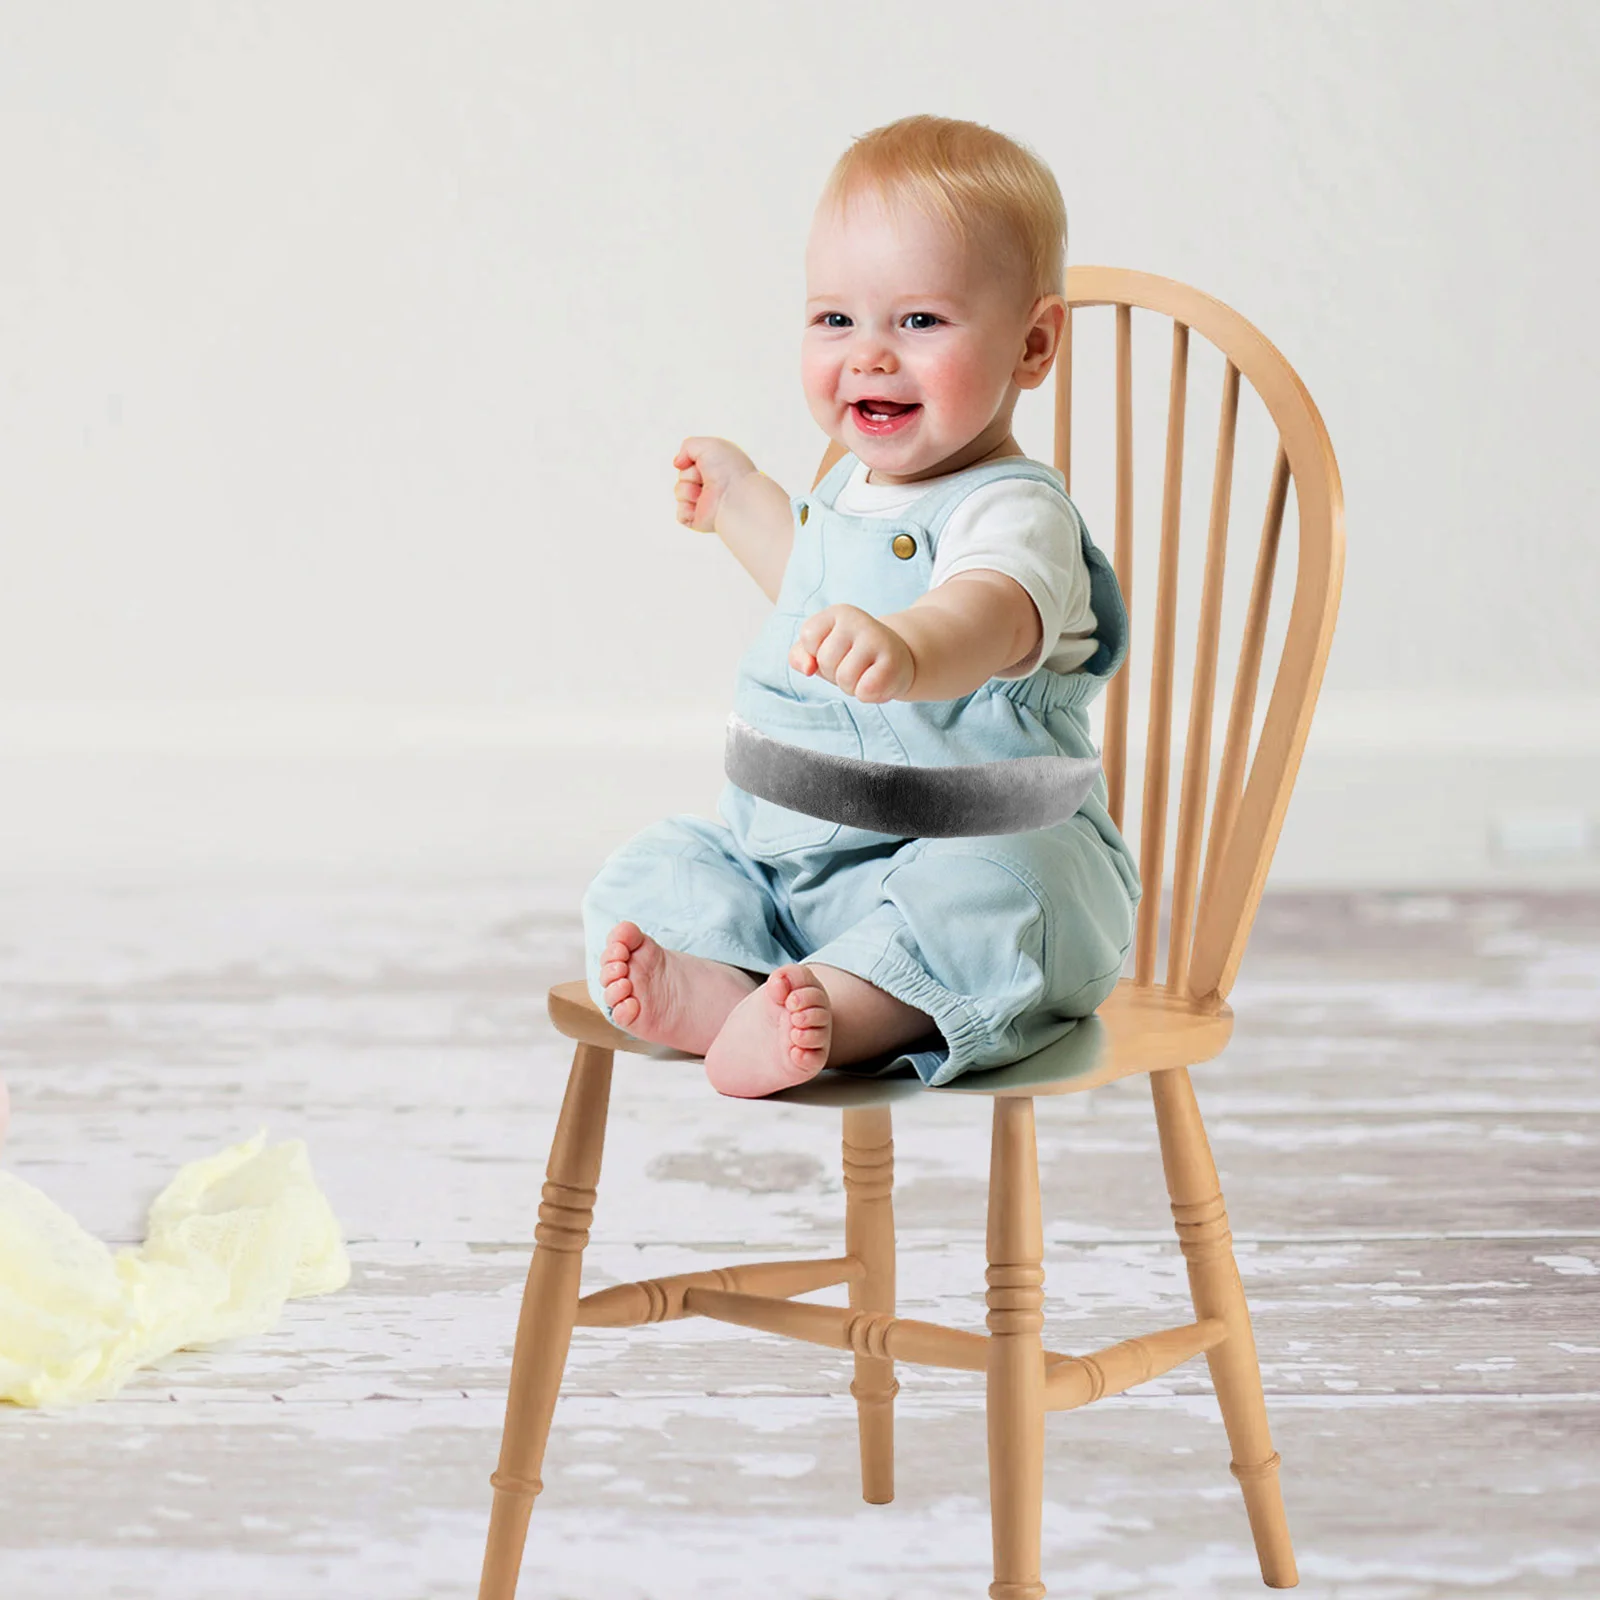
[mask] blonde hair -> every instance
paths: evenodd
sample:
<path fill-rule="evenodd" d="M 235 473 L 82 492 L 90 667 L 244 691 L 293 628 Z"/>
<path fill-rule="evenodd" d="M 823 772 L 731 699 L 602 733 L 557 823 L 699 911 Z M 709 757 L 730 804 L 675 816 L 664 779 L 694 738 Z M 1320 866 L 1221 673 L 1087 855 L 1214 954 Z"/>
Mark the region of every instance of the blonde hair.
<path fill-rule="evenodd" d="M 1030 298 L 1063 293 L 1067 220 L 1059 185 L 1049 167 L 1029 149 L 995 130 L 974 122 L 917 113 L 860 135 L 836 162 L 822 196 L 842 216 L 851 201 L 863 193 L 874 193 L 887 205 L 905 203 L 948 224 L 965 243 L 998 249 L 1007 267 L 1024 278 Z"/>

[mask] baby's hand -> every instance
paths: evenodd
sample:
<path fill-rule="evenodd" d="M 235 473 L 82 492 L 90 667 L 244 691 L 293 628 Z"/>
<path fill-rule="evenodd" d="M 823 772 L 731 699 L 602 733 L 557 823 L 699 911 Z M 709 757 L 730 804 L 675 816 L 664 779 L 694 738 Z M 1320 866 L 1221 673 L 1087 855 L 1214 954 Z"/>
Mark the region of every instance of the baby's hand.
<path fill-rule="evenodd" d="M 879 703 L 900 697 L 911 688 L 915 675 L 915 661 L 905 640 L 880 620 L 852 605 L 832 605 L 806 619 L 799 627 L 788 664 L 806 676 L 819 675 L 864 703 Z"/>
<path fill-rule="evenodd" d="M 683 441 L 673 463 L 680 471 L 676 486 L 677 520 L 699 532 L 717 532 L 716 519 L 721 504 L 734 483 L 757 470 L 749 457 L 730 441 L 711 437 L 690 437 Z"/>

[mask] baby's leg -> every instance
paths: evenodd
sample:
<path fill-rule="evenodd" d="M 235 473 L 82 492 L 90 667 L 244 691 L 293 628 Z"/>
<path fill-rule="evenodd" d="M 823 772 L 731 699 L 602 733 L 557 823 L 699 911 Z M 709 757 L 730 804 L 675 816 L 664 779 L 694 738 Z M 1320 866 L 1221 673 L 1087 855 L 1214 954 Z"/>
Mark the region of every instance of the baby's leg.
<path fill-rule="evenodd" d="M 665 818 L 629 840 L 606 859 L 585 892 L 582 905 L 590 995 L 615 1025 L 639 1038 L 702 1055 L 730 1013 L 773 970 L 797 954 L 775 937 L 777 921 L 770 891 L 758 868 L 737 853 L 729 829 L 693 815 Z"/>
<path fill-rule="evenodd" d="M 835 930 L 737 1007 L 706 1055 L 708 1076 L 727 1094 L 764 1094 L 811 1077 L 825 1065 L 846 1065 L 903 1052 L 926 1082 L 939 1084 L 972 1069 L 1013 1062 L 1053 1042 L 1096 1007 L 1115 986 L 1133 936 L 1132 903 L 1108 852 L 1086 821 L 1000 838 L 928 839 L 910 843 L 862 893 L 849 894 L 847 873 L 819 880 L 795 900 L 794 916 L 811 926 Z"/>
<path fill-rule="evenodd" d="M 969 1070 L 1015 1062 L 1058 1039 L 1114 990 L 1133 937 L 1133 910 L 1128 892 L 1108 850 L 1087 821 L 1073 820 L 1055 827 L 1005 836 L 919 840 L 902 852 L 879 884 L 880 903 L 809 954 L 811 959 L 855 972 L 933 1017 L 940 1035 L 927 1046 L 905 1051 L 926 1082 L 940 1084 Z"/>
<path fill-rule="evenodd" d="M 821 963 L 778 967 L 761 987 L 735 1005 L 704 1055 L 708 1079 L 723 1094 L 747 1097 L 765 1095 L 810 1079 L 827 1066 L 861 1062 L 935 1032 L 934 1019 L 852 973 Z"/>

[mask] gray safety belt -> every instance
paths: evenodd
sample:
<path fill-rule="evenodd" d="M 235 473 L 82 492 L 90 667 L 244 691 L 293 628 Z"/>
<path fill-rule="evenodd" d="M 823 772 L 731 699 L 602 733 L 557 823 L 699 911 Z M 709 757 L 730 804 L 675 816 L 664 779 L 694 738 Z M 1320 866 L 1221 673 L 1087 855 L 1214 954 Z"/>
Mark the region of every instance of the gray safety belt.
<path fill-rule="evenodd" d="M 734 713 L 728 719 L 724 759 L 725 776 L 742 790 L 790 810 L 853 827 L 903 838 L 981 836 L 1022 832 L 1049 826 L 1072 817 L 1086 800 L 1102 768 L 1098 757 L 1037 756 L 941 767 L 922 767 L 862 760 L 812 750 L 765 735 Z"/>

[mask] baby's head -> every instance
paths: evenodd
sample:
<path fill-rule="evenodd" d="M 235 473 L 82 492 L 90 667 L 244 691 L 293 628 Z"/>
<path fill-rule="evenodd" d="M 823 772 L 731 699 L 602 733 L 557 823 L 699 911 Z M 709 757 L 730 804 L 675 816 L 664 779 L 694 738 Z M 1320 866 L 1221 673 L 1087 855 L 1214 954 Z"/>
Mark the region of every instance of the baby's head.
<path fill-rule="evenodd" d="M 801 371 L 810 411 L 824 430 L 874 470 L 875 481 L 902 482 L 954 471 L 997 453 L 1014 453 L 1010 420 L 1020 389 L 1038 387 L 1054 362 L 1064 323 L 1065 211 L 1057 183 L 1045 163 L 1011 139 L 975 123 L 918 114 L 862 135 L 836 163 L 815 214 L 806 252 L 807 308 Z"/>

